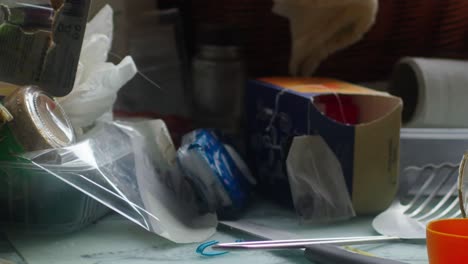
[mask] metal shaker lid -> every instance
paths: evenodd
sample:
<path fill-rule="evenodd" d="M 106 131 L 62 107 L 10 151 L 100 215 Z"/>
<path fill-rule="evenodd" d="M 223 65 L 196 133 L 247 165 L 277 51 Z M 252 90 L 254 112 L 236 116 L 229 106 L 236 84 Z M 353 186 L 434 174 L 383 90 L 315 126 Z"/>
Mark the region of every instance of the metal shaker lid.
<path fill-rule="evenodd" d="M 31 151 L 44 149 L 65 147 L 71 144 L 75 141 L 75 135 L 70 121 L 61 106 L 50 96 L 36 87 L 31 86 L 20 88 L 10 95 L 5 98 L 4 103 L 5 108 L 12 114 L 13 120 L 7 124 L 12 129 L 12 133 L 23 147 L 25 151 Z"/>

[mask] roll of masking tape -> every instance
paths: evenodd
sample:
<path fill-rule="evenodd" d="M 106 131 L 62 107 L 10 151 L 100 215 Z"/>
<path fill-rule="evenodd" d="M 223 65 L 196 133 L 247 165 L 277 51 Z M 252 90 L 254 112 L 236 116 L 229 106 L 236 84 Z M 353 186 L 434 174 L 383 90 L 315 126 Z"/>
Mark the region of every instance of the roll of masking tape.
<path fill-rule="evenodd" d="M 468 62 L 455 60 L 441 59 L 413 58 L 407 57 L 398 62 L 394 70 L 389 90 L 391 94 L 401 97 L 404 102 L 403 119 L 405 127 L 438 127 L 442 128 L 459 127 L 468 127 L 468 119 L 466 115 L 468 111 Z"/>

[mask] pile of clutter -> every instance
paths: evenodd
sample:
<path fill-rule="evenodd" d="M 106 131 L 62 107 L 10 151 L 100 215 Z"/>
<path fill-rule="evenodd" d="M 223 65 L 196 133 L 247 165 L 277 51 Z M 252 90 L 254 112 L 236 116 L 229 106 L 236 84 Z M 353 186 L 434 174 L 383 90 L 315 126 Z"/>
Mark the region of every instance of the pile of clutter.
<path fill-rule="evenodd" d="M 195 130 L 184 137 L 181 147 L 177 150 L 163 120 L 115 121 L 112 111 L 119 89 L 135 76 L 138 71 L 133 59 L 127 55 L 118 65 L 108 62 L 113 36 L 113 9 L 106 5 L 88 24 L 85 31 L 73 90 L 64 97 L 54 97 L 39 86 L 29 85 L 16 88 L 4 98 L 2 109 L 2 134 L 0 166 L 5 183 L 0 188 L 0 203 L 10 206 L 1 207 L 2 222 L 19 225 L 38 232 L 65 232 L 77 230 L 100 218 L 111 209 L 121 214 L 147 230 L 179 243 L 202 241 L 213 234 L 217 225 L 217 213 L 223 218 L 235 218 L 247 205 L 255 182 L 246 165 L 231 145 L 225 143 L 221 133 L 208 129 Z M 24 185 L 35 185 L 31 192 L 16 190 Z M 12 210 L 25 207 L 25 215 L 19 216 Z M 40 188 L 49 189 L 55 185 L 54 192 L 45 193 Z M 36 201 L 33 197 L 43 195 L 42 199 Z M 17 191 L 13 197 L 8 196 L 13 190 Z"/>
<path fill-rule="evenodd" d="M 53 41 L 54 45 L 46 47 L 46 62 L 54 61 L 54 52 L 59 52 L 64 45 L 74 47 L 73 58 L 81 58 L 67 71 L 76 72 L 76 77 L 61 82 L 63 89 L 57 92 L 45 73 L 37 82 L 29 79 L 13 82 L 22 86 L 6 96 L 2 107 L 3 135 L 0 167 L 8 184 L 2 184 L 0 194 L 14 193 L 19 199 L 6 195 L 0 196 L 0 203 L 4 204 L 1 222 L 16 223 L 43 232 L 56 232 L 76 230 L 100 218 L 112 209 L 144 228 L 173 241 L 183 243 L 201 241 L 214 234 L 218 218 L 231 219 L 240 217 L 249 204 L 255 186 L 275 200 L 292 203 L 303 221 L 331 221 L 353 217 L 358 213 L 371 213 L 385 209 L 392 200 L 397 188 L 396 178 L 398 163 L 395 155 L 399 140 L 401 102 L 398 98 L 339 81 L 316 78 L 267 78 L 249 82 L 246 99 L 248 165 L 230 142 L 240 141 L 213 129 L 198 129 L 185 135 L 179 147 L 174 144 L 166 124 L 161 120 L 115 120 L 112 110 L 119 90 L 139 72 L 131 56 L 124 57 L 118 65 L 108 62 L 113 38 L 113 9 L 106 5 L 88 24 L 85 32 L 77 31 L 74 39 L 82 39 L 81 46 L 49 28 L 50 33 L 32 36 Z M 44 16 L 45 25 L 68 21 L 66 9 L 58 8 L 55 16 Z M 17 215 L 11 207 L 25 207 L 26 215 Z M 19 188 L 25 185 L 34 185 L 29 194 Z M 48 186 L 55 186 L 55 192 L 44 193 Z M 10 24 L 16 29 L 25 25 Z M 50 208 L 37 213 L 38 208 Z M 45 195 L 46 199 L 33 199 Z"/>

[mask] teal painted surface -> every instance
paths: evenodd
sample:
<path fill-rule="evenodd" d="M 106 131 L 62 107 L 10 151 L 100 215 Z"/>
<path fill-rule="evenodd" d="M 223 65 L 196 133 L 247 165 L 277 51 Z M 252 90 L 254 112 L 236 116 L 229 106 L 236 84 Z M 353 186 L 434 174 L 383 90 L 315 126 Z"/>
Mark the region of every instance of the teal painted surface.
<path fill-rule="evenodd" d="M 237 251 L 222 256 L 211 258 L 199 256 L 194 252 L 199 244 L 177 245 L 145 231 L 119 216 L 113 215 L 79 232 L 67 235 L 43 237 L 34 236 L 17 232 L 9 232 L 9 237 L 15 247 L 29 264 L 135 264 L 158 263 L 168 264 L 191 263 L 253 263 L 257 264 L 296 263 L 310 263 L 303 257 L 302 252 L 293 250 L 269 252 L 265 251 Z M 254 223 L 293 233 L 299 238 L 354 236 L 367 235 L 376 235 L 371 226 L 372 217 L 356 219 L 330 225 L 300 225 L 293 213 L 263 204 L 259 207 L 252 208 L 251 212 L 243 218 Z M 378 256 L 416 264 L 428 263 L 425 244 L 399 243 L 400 244 L 365 245 L 355 247 Z M 253 237 L 237 232 L 223 228 L 212 238 L 224 242 L 232 242 L 238 239 L 253 240 Z"/>
<path fill-rule="evenodd" d="M 12 246 L 4 235 L 0 233 L 0 264 L 25 264 L 25 262 L 24 261 Z"/>

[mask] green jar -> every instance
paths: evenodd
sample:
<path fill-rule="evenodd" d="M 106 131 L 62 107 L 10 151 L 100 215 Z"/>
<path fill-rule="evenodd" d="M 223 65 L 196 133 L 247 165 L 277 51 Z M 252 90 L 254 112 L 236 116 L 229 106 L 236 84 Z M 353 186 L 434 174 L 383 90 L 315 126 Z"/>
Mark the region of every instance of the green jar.
<path fill-rule="evenodd" d="M 0 120 L 3 124 L 0 129 L 0 161 L 13 162 L 20 166 L 0 166 L 0 223 L 5 223 L 41 233 L 60 233 L 75 230 L 100 217 L 108 211 L 104 206 L 43 170 L 24 169 L 30 163 L 19 157 L 22 153 L 49 149 L 62 148 L 70 145 L 75 142 L 74 131 L 68 118 L 59 104 L 51 97 L 36 87 L 24 87 L 18 89 L 3 100 L 3 105 L 0 109 Z"/>
<path fill-rule="evenodd" d="M 8 159 L 17 154 L 40 150 L 65 147 L 75 142 L 75 138 L 74 131 L 68 118 L 59 104 L 51 97 L 37 88 L 32 86 L 18 89 L 3 100 L 3 109 L 2 113 L 6 114 L 4 120 L 4 124 L 0 129 L 0 159 Z"/>

